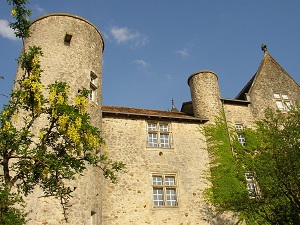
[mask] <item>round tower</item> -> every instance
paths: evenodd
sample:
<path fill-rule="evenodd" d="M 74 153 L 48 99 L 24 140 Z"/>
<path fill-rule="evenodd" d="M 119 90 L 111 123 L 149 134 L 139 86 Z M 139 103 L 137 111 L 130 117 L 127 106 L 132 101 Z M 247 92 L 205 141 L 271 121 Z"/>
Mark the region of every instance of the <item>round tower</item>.
<path fill-rule="evenodd" d="M 194 73 L 188 79 L 188 84 L 190 87 L 192 102 L 194 114 L 195 117 L 203 118 L 212 119 L 214 115 L 218 115 L 221 109 L 220 92 L 218 82 L 218 77 L 214 72 L 205 70 Z"/>
<path fill-rule="evenodd" d="M 101 111 L 102 101 L 102 53 L 104 49 L 104 43 L 102 35 L 96 27 L 91 23 L 83 18 L 74 15 L 58 13 L 43 16 L 33 21 L 30 27 L 30 37 L 25 40 L 23 49 L 27 49 L 31 46 L 37 46 L 42 48 L 43 56 L 39 58 L 42 70 L 41 81 L 45 88 L 56 81 L 61 81 L 66 82 L 70 87 L 69 94 L 70 104 L 82 88 L 91 89 L 91 93 L 88 105 L 88 110 L 92 120 L 93 125 L 101 128 L 101 121 L 102 115 Z M 102 180 L 101 172 L 94 168 L 87 167 L 84 176 L 80 176 L 74 183 L 74 188 L 73 197 L 70 203 L 72 204 L 68 212 L 69 216 L 69 224 L 95 224 L 101 221 L 101 204 Z M 36 190 L 27 200 L 28 206 L 33 212 L 29 214 L 29 218 L 37 224 L 42 224 L 44 220 L 54 224 L 59 224 L 63 221 L 61 207 L 58 201 L 51 199 L 40 198 L 43 194 L 40 190 Z M 16 76 L 17 81 L 23 73 L 22 72 L 19 67 Z"/>
<path fill-rule="evenodd" d="M 97 28 L 91 23 L 83 18 L 74 15 L 57 13 L 59 14 L 49 14 L 41 17 L 33 21 L 30 28 L 30 37 L 25 40 L 24 47 L 26 49 L 30 46 L 34 45 L 42 48 L 43 55 L 40 59 L 43 71 L 41 79 L 42 83 L 46 87 L 56 81 L 63 81 L 70 85 L 70 99 L 73 99 L 76 94 L 84 87 L 88 89 L 92 90 L 90 113 L 94 123 L 101 125 L 101 115 L 100 111 L 102 103 L 102 53 L 104 49 L 104 42 L 101 34 Z M 18 79 L 21 73 L 18 71 L 16 79 Z"/>

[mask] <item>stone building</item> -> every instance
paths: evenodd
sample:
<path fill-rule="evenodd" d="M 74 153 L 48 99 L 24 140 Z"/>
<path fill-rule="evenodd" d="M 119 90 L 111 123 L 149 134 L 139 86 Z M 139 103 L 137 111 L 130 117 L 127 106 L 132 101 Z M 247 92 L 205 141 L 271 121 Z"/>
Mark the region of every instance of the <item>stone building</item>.
<path fill-rule="evenodd" d="M 104 42 L 101 34 L 95 26 L 88 21 L 80 17 L 67 14 L 50 14 L 37 19 L 31 26 L 31 37 L 26 40 L 25 47 L 34 44 L 43 48 L 44 55 L 41 59 L 41 65 L 44 71 L 42 81 L 46 85 L 57 80 L 69 83 L 72 88 L 71 97 L 83 86 L 91 89 L 89 108 L 94 123 L 101 128 L 111 158 L 123 161 L 126 165 L 126 173 L 120 173 L 118 184 L 111 184 L 108 180 L 104 180 L 99 172 L 91 168 L 86 171 L 85 175 L 76 181 L 77 186 L 70 211 L 70 224 L 113 225 L 140 225 L 144 224 L 155 225 L 167 224 L 172 225 L 190 225 L 221 224 L 213 218 L 204 201 L 203 191 L 208 185 L 204 175 L 209 161 L 205 138 L 199 131 L 206 123 L 210 123 L 222 110 L 225 114 L 227 121 L 238 129 L 252 125 L 254 120 L 262 117 L 264 110 L 268 107 L 288 112 L 290 106 L 300 99 L 300 87 L 293 79 L 274 59 L 263 45 L 264 55 L 256 73 L 240 92 L 235 99 L 221 98 L 217 75 L 211 71 L 205 70 L 194 73 L 188 79 L 188 83 L 191 93 L 191 101 L 183 103 L 180 112 L 172 105 L 172 111 L 142 109 L 113 106 L 102 106 L 101 96 L 102 82 L 102 54 L 104 47 Z M 29 207 L 33 210 L 29 216 L 29 224 L 64 224 L 59 205 L 55 200 L 38 198 L 41 193 L 37 190 L 28 200 Z M 241 144 L 245 141 L 240 137 Z"/>

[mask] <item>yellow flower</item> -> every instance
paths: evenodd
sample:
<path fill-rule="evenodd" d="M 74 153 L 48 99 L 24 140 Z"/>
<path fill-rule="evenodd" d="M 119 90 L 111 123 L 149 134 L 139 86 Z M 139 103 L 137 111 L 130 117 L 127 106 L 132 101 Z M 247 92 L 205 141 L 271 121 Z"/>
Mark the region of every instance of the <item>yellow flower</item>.
<path fill-rule="evenodd" d="M 7 116 L 9 112 L 8 110 L 3 110 L 2 113 L 3 116 Z"/>
<path fill-rule="evenodd" d="M 75 104 L 78 108 L 80 114 L 82 114 L 86 113 L 87 105 L 86 98 L 83 96 L 76 96 L 75 99 Z"/>
<path fill-rule="evenodd" d="M 15 17 L 16 15 L 16 9 L 14 8 L 12 8 L 11 12 L 11 16 Z"/>
<path fill-rule="evenodd" d="M 41 139 L 42 139 L 44 135 L 44 131 L 42 129 L 39 133 L 38 138 Z"/>
<path fill-rule="evenodd" d="M 67 115 L 63 115 L 59 117 L 58 120 L 59 128 L 60 132 L 64 132 L 66 131 L 69 118 L 69 116 Z"/>
<path fill-rule="evenodd" d="M 78 116 L 75 120 L 75 124 L 78 129 L 82 126 L 81 125 L 82 119 L 79 117 Z"/>
<path fill-rule="evenodd" d="M 37 68 L 39 62 L 39 58 L 37 54 L 35 54 L 32 60 L 32 65 L 33 69 Z"/>
<path fill-rule="evenodd" d="M 9 121 L 5 121 L 4 123 L 3 130 L 5 130 L 9 131 L 10 134 L 9 128 L 10 130 L 11 127 L 11 123 Z"/>
<path fill-rule="evenodd" d="M 67 132 L 67 134 L 73 142 L 77 145 L 81 144 L 80 143 L 80 135 L 77 128 L 73 125 L 75 124 L 70 124 L 72 125 L 69 125 Z"/>
<path fill-rule="evenodd" d="M 85 133 L 84 136 L 86 143 L 88 143 L 89 147 L 93 149 L 94 149 L 99 147 L 99 140 L 98 136 L 94 135 L 90 133 Z"/>
<path fill-rule="evenodd" d="M 62 93 L 60 93 L 62 92 L 58 93 L 57 98 L 57 104 L 62 104 L 66 101 L 64 101 L 64 97 Z"/>
<path fill-rule="evenodd" d="M 104 146 L 104 153 L 107 154 L 109 153 L 109 151 L 107 147 L 108 146 Z"/>
<path fill-rule="evenodd" d="M 55 105 L 55 104 L 54 100 L 55 102 L 56 91 L 54 87 L 52 87 L 49 94 L 49 98 L 48 96 L 51 106 Z"/>

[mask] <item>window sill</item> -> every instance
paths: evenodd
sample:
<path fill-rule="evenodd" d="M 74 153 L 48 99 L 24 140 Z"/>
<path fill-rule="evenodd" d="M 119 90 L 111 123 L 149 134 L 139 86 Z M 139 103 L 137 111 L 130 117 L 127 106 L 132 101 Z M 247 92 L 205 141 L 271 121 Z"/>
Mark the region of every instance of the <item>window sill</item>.
<path fill-rule="evenodd" d="M 147 149 L 155 151 L 160 151 L 164 150 L 162 151 L 169 150 L 171 151 L 174 150 L 174 147 L 167 147 L 169 148 L 165 147 L 156 147 L 146 146 Z"/>
<path fill-rule="evenodd" d="M 179 208 L 178 204 L 177 206 L 153 206 L 153 208 L 158 209 L 178 209 Z"/>

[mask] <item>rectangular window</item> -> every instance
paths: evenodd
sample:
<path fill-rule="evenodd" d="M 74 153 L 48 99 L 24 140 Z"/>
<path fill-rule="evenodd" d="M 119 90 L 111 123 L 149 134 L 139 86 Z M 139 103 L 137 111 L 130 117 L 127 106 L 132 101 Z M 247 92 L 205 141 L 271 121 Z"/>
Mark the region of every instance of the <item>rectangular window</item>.
<path fill-rule="evenodd" d="M 150 122 L 152 123 L 148 123 L 148 145 L 149 147 L 153 147 L 170 148 L 171 143 L 170 138 L 171 137 L 170 132 L 170 124 L 164 123 L 155 123 Z"/>
<path fill-rule="evenodd" d="M 290 100 L 289 99 L 288 95 L 285 93 L 274 93 L 274 96 L 277 108 L 279 109 L 277 110 L 284 111 L 289 111 L 292 105 Z"/>
<path fill-rule="evenodd" d="M 96 90 L 97 88 L 96 83 L 97 75 L 93 72 L 91 70 L 90 75 L 90 100 L 95 101 L 96 101 Z"/>
<path fill-rule="evenodd" d="M 64 41 L 65 45 L 69 46 L 71 42 L 72 36 L 71 34 L 66 33 L 64 39 Z"/>
<path fill-rule="evenodd" d="M 235 128 L 237 132 L 237 136 L 238 140 L 242 146 L 245 146 L 245 138 L 244 134 L 240 133 L 243 131 L 243 125 L 239 124 L 237 124 L 236 123 Z"/>
<path fill-rule="evenodd" d="M 254 172 L 246 172 L 245 175 L 246 176 L 247 188 L 249 195 L 250 198 L 257 198 L 258 196 L 258 188 L 257 183 L 256 181 Z"/>
<path fill-rule="evenodd" d="M 177 191 L 176 180 L 175 175 L 166 175 L 162 174 L 164 175 L 154 175 L 152 176 L 153 196 L 154 206 L 169 206 L 173 207 L 178 205 L 177 202 Z"/>

